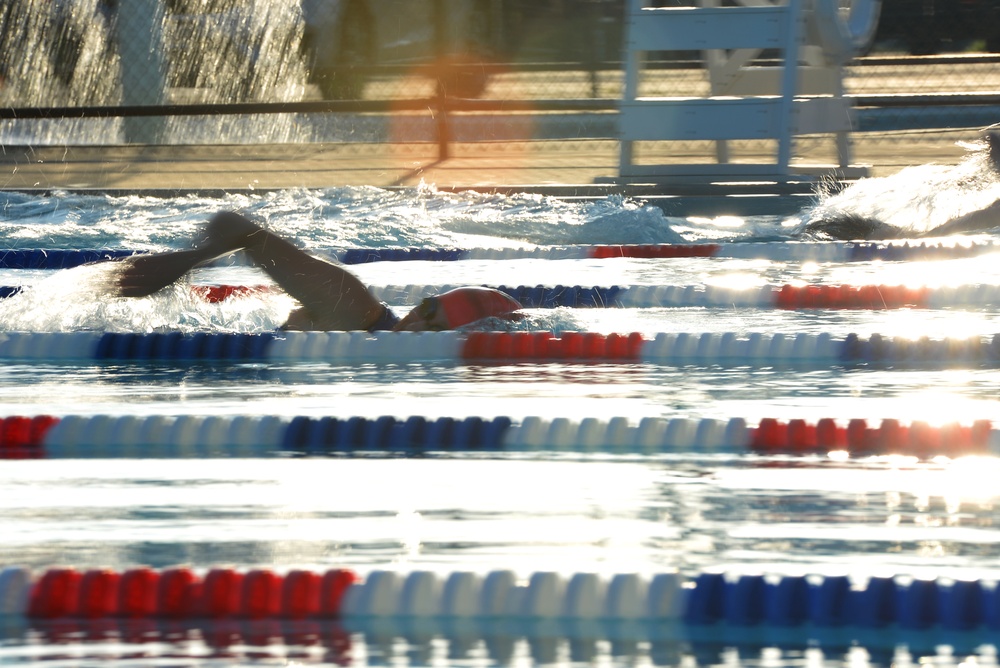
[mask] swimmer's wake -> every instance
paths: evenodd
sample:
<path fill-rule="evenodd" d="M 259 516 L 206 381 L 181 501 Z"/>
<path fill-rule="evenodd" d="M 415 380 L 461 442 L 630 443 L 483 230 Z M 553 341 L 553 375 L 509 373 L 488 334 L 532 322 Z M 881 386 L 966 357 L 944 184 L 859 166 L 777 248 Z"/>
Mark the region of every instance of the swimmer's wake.
<path fill-rule="evenodd" d="M 795 231 L 795 235 L 823 239 L 850 240 L 878 240 L 931 237 L 982 232 L 1000 228 L 1000 131 L 992 130 L 985 133 L 982 143 L 972 146 L 973 153 L 959 165 L 947 168 L 930 165 L 905 169 L 890 177 L 864 179 L 835 195 L 828 196 L 807 213 L 807 217 Z"/>

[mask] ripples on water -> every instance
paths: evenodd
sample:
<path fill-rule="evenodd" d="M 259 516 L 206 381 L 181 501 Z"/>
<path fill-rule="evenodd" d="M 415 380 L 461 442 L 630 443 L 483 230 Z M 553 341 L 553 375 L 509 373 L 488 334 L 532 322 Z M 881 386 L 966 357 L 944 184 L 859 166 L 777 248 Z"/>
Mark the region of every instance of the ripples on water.
<path fill-rule="evenodd" d="M 920 463 L 909 459 L 766 458 L 737 454 L 679 454 L 644 457 L 563 454 L 481 458 L 10 462 L 0 468 L 1 563 L 43 568 L 59 564 L 122 569 L 141 564 L 325 569 L 331 567 L 437 571 L 513 569 L 522 577 L 536 571 L 652 574 L 666 570 L 846 574 L 990 579 L 995 576 L 997 462 L 992 458 Z M 946 421 L 998 420 L 995 369 L 673 367 L 638 364 L 448 365 L 210 364 L 183 365 L 6 365 L 0 368 L 1 414 L 218 414 L 451 416 L 642 417 L 853 418 Z M 163 199 L 56 193 L 47 196 L 3 195 L 0 234 L 7 248 L 182 248 L 206 218 L 220 208 L 243 209 L 312 251 L 355 246 L 513 247 L 556 244 L 695 242 L 790 238 L 807 217 L 703 220 L 669 219 L 655 208 L 618 198 L 572 203 L 541 197 L 442 193 L 426 187 L 399 191 L 360 188 Z M 253 646 L 253 629 L 244 629 L 240 648 L 217 642 L 218 629 L 201 628 L 171 640 L 162 629 L 156 643 L 130 644 L 124 628 L 109 643 L 86 639 L 93 629 L 25 627 L 23 620 L 7 620 L 0 661 L 42 664 L 276 662 L 442 665 L 610 663 L 616 665 L 885 665 L 923 662 L 995 664 L 995 652 L 943 635 L 955 658 L 936 650 L 937 639 L 873 636 L 852 649 L 831 640 L 809 646 L 756 631 L 726 642 L 663 629 L 663 643 L 621 628 L 617 639 L 556 641 L 565 630 L 508 627 L 506 635 L 466 636 L 409 629 L 307 629 L 283 645 Z M 793 282 L 951 285 L 1000 280 L 994 255 L 959 261 L 849 264 L 702 259 L 379 263 L 352 268 L 369 284 L 444 283 L 627 285 L 757 285 Z M 276 293 L 208 306 L 182 286 L 146 300 L 114 300 L 101 295 L 115 268 L 105 265 L 58 272 L 0 272 L 1 281 L 33 288 L 0 304 L 0 330 L 170 330 L 261 331 L 275 328 L 293 304 Z M 532 310 L 527 326 L 554 330 L 641 331 L 823 332 L 920 336 L 991 335 L 998 329 L 994 310 L 777 312 L 767 309 Z M 914 231 L 998 194 L 974 156 L 956 168 L 923 167 L 817 198 L 818 207 L 883 215 Z M 267 280 L 252 268 L 218 267 L 198 271 L 193 281 L 247 284 Z"/>

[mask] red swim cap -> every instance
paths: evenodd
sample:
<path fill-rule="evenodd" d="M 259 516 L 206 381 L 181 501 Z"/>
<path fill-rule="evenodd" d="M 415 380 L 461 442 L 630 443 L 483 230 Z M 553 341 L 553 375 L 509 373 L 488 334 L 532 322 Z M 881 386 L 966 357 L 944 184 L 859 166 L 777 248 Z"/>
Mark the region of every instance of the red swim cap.
<path fill-rule="evenodd" d="M 449 326 L 453 328 L 459 327 L 487 317 L 504 316 L 521 308 L 521 303 L 504 293 L 494 289 L 482 287 L 464 287 L 454 289 L 436 296 L 440 306 L 444 311 Z"/>

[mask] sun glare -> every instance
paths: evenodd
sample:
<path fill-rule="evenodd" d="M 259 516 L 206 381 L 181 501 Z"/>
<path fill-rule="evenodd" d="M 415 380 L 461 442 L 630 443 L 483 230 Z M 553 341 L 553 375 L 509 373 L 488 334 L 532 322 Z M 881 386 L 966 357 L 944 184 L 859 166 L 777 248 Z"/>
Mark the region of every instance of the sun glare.
<path fill-rule="evenodd" d="M 929 313 L 924 309 L 899 308 L 883 312 L 879 320 L 877 332 L 884 337 L 898 337 L 902 339 L 915 341 L 923 337 L 938 340 L 947 338 L 958 341 L 992 335 L 997 328 L 994 323 L 984 319 L 983 314 L 975 311 L 952 310 L 947 313 L 947 317 L 929 317 Z"/>
<path fill-rule="evenodd" d="M 954 460 L 942 476 L 938 488 L 934 491 L 944 498 L 950 500 L 956 499 L 985 501 L 996 497 L 996 482 L 1000 473 L 1000 458 L 989 456 L 968 456 Z M 957 504 L 949 502 L 949 506 Z"/>
<path fill-rule="evenodd" d="M 950 424 L 970 425 L 978 420 L 1000 421 L 1000 409 L 994 401 L 986 400 L 974 400 L 960 394 L 959 390 L 968 386 L 973 372 L 965 370 L 953 370 L 941 373 L 948 374 L 949 380 L 935 387 L 921 389 L 900 396 L 898 401 L 890 402 L 896 406 L 894 415 L 905 416 L 911 421 L 920 421 L 932 427 L 940 427 Z"/>
<path fill-rule="evenodd" d="M 712 277 L 706 281 L 706 285 L 710 285 L 731 290 L 742 290 L 754 288 L 758 288 L 767 282 L 759 275 L 751 273 L 735 272 Z"/>
<path fill-rule="evenodd" d="M 849 284 L 868 283 L 884 285 L 901 285 L 911 288 L 927 287 L 932 289 L 972 285 L 980 283 L 995 284 L 1000 278 L 997 274 L 997 257 L 994 253 L 978 257 L 947 260 L 901 262 L 871 262 L 862 267 L 851 264 L 830 268 L 829 278 L 831 283 Z"/>
<path fill-rule="evenodd" d="M 690 216 L 686 219 L 691 223 L 701 226 L 707 226 L 728 229 L 736 229 L 745 226 L 745 221 L 742 217 L 727 215 L 717 217 L 713 218 L 694 216 Z"/>

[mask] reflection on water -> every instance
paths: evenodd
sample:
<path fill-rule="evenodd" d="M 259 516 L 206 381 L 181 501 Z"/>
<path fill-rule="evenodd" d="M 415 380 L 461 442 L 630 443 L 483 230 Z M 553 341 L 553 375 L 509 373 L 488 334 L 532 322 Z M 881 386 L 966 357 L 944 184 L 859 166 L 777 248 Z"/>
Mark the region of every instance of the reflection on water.
<path fill-rule="evenodd" d="M 512 569 L 524 576 L 537 571 L 653 574 L 677 569 L 691 576 L 708 569 L 788 574 L 849 573 L 854 577 L 893 574 L 986 578 L 1000 540 L 992 481 L 1000 471 L 994 459 L 920 465 L 908 460 L 875 459 L 850 463 L 741 456 L 674 455 L 640 459 L 597 456 L 521 456 L 411 459 L 217 460 L 100 460 L 23 462 L 0 473 L 0 503 L 5 527 L 0 563 L 44 568 L 58 563 L 124 569 L 141 563 L 160 568 L 185 563 L 204 567 L 225 563 L 277 569 L 351 567 L 363 572 L 390 564 L 394 570 L 449 572 L 456 567 L 477 572 Z"/>
<path fill-rule="evenodd" d="M 901 574 L 928 578 L 991 579 L 998 541 L 995 480 L 1000 464 L 992 459 L 920 465 L 902 459 L 851 463 L 775 458 L 682 455 L 640 460 L 560 457 L 339 460 L 85 461 L 22 462 L 0 469 L 0 509 L 4 530 L 0 562 L 44 569 L 57 564 L 125 570 L 143 564 L 158 568 L 186 564 L 199 571 L 232 562 L 242 570 L 350 567 L 363 574 L 375 569 L 436 572 L 513 570 L 523 583 L 534 572 L 652 575 L 677 569 L 688 577 L 703 572 L 848 575 L 859 585 L 869 577 Z M 38 664 L 123 662 L 157 665 L 262 662 L 351 665 L 635 665 L 760 666 L 827 665 L 888 666 L 929 661 L 946 666 L 972 660 L 995 666 L 992 631 L 865 629 L 850 627 L 703 626 L 668 622 L 638 623 L 578 619 L 450 618 L 355 618 L 338 623 L 231 619 L 191 621 L 66 620 L 43 622 L 4 618 L 0 656 L 5 662 Z"/>
<path fill-rule="evenodd" d="M 519 622 L 497 619 L 441 621 L 387 620 L 365 623 L 223 620 L 210 623 L 110 621 L 8 624 L 0 638 L 0 658 L 6 663 L 32 662 L 41 665 L 192 665 L 436 666 L 455 665 L 477 668 L 488 666 L 740 666 L 756 668 L 791 666 L 878 668 L 913 665 L 958 666 L 996 666 L 996 649 L 988 634 L 969 634 L 957 641 L 943 643 L 932 633 L 894 630 L 872 633 L 856 630 L 814 628 L 790 631 L 720 626 L 688 627 L 668 623 L 604 625 L 585 621 Z"/>
<path fill-rule="evenodd" d="M 997 370 L 990 368 L 944 369 L 906 369 L 831 366 L 813 369 L 770 367 L 640 364 L 502 364 L 487 366 L 457 364 L 359 364 L 351 366 L 323 363 L 285 364 L 176 363 L 36 364 L 0 365 L 0 412 L 7 415 L 232 415 L 337 417 L 456 418 L 509 416 L 516 424 L 529 416 L 570 419 L 622 417 L 636 425 L 643 417 L 745 419 L 752 425 L 764 417 L 816 421 L 823 418 L 912 421 L 921 420 L 936 425 L 954 421 L 1000 420 L 1000 407 L 995 400 Z"/>

